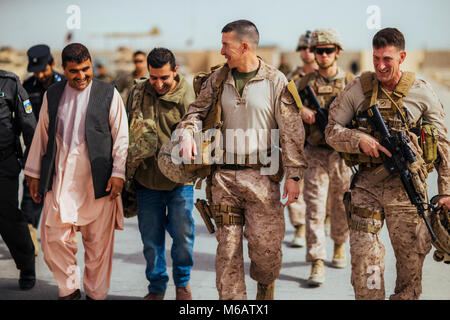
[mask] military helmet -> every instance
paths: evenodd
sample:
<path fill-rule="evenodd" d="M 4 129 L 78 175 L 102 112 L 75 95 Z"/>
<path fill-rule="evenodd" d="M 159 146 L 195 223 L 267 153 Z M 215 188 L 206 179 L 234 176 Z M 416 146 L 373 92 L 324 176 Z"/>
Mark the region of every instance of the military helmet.
<path fill-rule="evenodd" d="M 305 47 L 310 47 L 311 41 L 311 33 L 313 33 L 309 30 L 305 32 L 307 33 L 301 35 L 297 46 L 296 51 L 300 51 L 300 48 Z"/>
<path fill-rule="evenodd" d="M 172 181 L 178 183 L 183 184 L 193 182 L 197 179 L 197 175 L 193 172 L 188 172 L 186 169 L 182 159 L 177 151 L 180 146 L 178 141 L 173 141 L 171 140 L 166 142 L 162 145 L 158 155 L 158 166 L 163 175 Z"/>
<path fill-rule="evenodd" d="M 428 214 L 428 218 L 430 222 L 430 225 L 433 231 L 436 236 L 436 241 L 431 242 L 436 249 L 434 253 L 433 258 L 437 261 L 443 261 L 448 264 L 450 264 L 450 218 L 448 209 L 444 206 L 438 213 L 434 210 Z M 435 196 L 430 200 L 432 206 L 436 208 L 436 204 L 439 196 Z"/>
<path fill-rule="evenodd" d="M 311 48 L 313 48 L 320 45 L 328 45 L 332 44 L 337 46 L 340 50 L 343 50 L 343 46 L 339 35 L 336 30 L 335 30 L 331 28 L 326 28 L 328 29 L 320 29 L 316 30 L 312 33 L 311 40 Z"/>

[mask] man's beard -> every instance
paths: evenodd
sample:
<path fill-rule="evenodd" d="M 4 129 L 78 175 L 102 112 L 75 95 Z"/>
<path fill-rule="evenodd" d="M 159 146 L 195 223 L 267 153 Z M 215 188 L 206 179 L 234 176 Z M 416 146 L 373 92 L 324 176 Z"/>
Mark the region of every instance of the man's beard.
<path fill-rule="evenodd" d="M 333 60 L 327 63 L 319 63 L 319 60 L 318 62 L 316 58 L 317 65 L 318 65 L 320 69 L 327 69 L 331 67 L 337 59 L 336 56 Z"/>
<path fill-rule="evenodd" d="M 38 81 L 42 84 L 48 84 L 46 83 L 50 82 L 51 79 L 53 75 L 49 75 L 51 76 L 47 76 L 40 78 L 38 78 Z"/>

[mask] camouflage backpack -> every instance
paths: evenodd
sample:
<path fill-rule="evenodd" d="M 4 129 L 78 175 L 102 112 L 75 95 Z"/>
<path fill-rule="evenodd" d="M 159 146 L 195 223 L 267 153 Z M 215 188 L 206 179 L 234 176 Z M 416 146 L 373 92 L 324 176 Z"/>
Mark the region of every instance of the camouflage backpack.
<path fill-rule="evenodd" d="M 442 261 L 447 264 L 450 264 L 450 217 L 448 208 L 444 206 L 439 210 L 437 204 L 440 196 L 435 196 L 430 200 L 431 208 L 427 215 L 430 222 L 431 227 L 436 235 L 436 240 L 431 242 L 436 249 L 433 255 L 434 260 L 440 262 Z"/>
<path fill-rule="evenodd" d="M 136 80 L 135 85 L 132 89 L 129 98 L 132 99 L 131 109 L 127 111 L 129 122 L 129 144 L 126 165 L 126 179 L 122 198 L 124 207 L 124 217 L 132 217 L 137 215 L 136 192 L 134 178 L 137 168 L 144 163 L 144 160 L 156 155 L 158 139 L 156 123 L 151 119 L 144 119 L 141 107 L 143 100 L 143 96 L 146 80 Z"/>

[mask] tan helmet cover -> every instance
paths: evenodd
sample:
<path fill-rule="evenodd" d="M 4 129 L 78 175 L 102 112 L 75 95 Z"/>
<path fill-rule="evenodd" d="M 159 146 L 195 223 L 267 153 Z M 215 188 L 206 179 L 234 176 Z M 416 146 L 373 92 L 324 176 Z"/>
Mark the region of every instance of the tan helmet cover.
<path fill-rule="evenodd" d="M 431 212 L 427 215 L 430 222 L 430 225 L 433 231 L 436 236 L 436 241 L 432 242 L 436 250 L 434 254 L 434 259 L 437 261 L 443 261 L 450 264 L 450 231 L 449 214 L 448 210 L 445 206 L 442 210 L 441 208 L 439 215 L 434 212 Z"/>
<path fill-rule="evenodd" d="M 185 166 L 182 159 L 179 154 L 180 147 L 180 143 L 177 141 L 167 141 L 162 145 L 160 150 L 158 154 L 158 166 L 161 172 L 169 179 L 174 182 L 182 184 L 193 182 L 197 179 L 195 172 L 188 172 L 185 170 Z"/>
<path fill-rule="evenodd" d="M 335 29 L 329 28 L 325 29 L 320 29 L 316 30 L 312 33 L 311 40 L 311 48 L 313 48 L 320 45 L 328 45 L 332 44 L 337 46 L 340 50 L 344 49 L 342 44 L 341 39 L 338 33 Z"/>
<path fill-rule="evenodd" d="M 312 32 L 308 30 L 308 31 L 300 36 L 300 38 L 297 46 L 296 51 L 300 51 L 300 48 L 303 47 L 310 47 L 311 41 L 311 34 Z"/>

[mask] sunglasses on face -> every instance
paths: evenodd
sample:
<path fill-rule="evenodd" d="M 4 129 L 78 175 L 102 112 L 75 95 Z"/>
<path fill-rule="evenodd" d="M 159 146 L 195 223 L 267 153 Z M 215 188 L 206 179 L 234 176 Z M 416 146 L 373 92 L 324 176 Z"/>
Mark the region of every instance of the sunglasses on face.
<path fill-rule="evenodd" d="M 321 54 L 326 53 L 328 55 L 336 51 L 336 47 L 331 47 L 333 48 L 315 48 L 315 53 L 319 54 L 317 55 L 323 55 Z"/>
<path fill-rule="evenodd" d="M 310 47 L 303 46 L 298 49 L 301 51 L 306 50 Z"/>
<path fill-rule="evenodd" d="M 145 61 L 143 60 L 135 60 L 133 61 L 136 65 L 136 63 L 142 63 Z"/>

